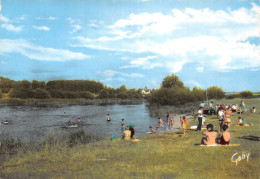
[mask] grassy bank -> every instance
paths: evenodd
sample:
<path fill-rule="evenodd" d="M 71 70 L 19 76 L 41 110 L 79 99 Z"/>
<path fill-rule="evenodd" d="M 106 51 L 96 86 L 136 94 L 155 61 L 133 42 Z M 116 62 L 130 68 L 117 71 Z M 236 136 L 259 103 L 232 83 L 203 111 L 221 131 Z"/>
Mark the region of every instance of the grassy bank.
<path fill-rule="evenodd" d="M 6 156 L 1 166 L 0 171 L 2 178 L 260 178 L 259 169 L 260 155 L 259 151 L 260 145 L 259 119 L 260 99 L 250 99 L 244 100 L 248 108 L 255 106 L 257 110 L 256 114 L 248 112 L 242 115 L 247 121 L 253 123 L 253 126 L 245 127 L 240 127 L 236 125 L 237 118 L 240 114 L 234 114 L 231 125 L 232 135 L 232 142 L 241 146 L 217 147 L 201 147 L 198 145 L 202 136 L 201 132 L 188 130 L 186 135 L 181 135 L 181 131 L 168 133 L 151 135 L 143 137 L 141 142 L 132 142 L 116 139 L 112 141 L 108 138 L 104 140 L 88 144 L 62 145 L 59 143 L 53 144 L 47 143 L 37 150 L 19 151 L 15 154 Z M 237 152 L 240 156 L 243 152 L 250 153 L 249 162 L 245 159 L 240 161 L 237 166 L 231 160 L 232 155 Z M 216 129 L 218 121 L 215 116 L 209 116 L 206 123 L 212 123 Z M 241 99 L 214 101 L 217 103 L 239 103 Z M 192 120 L 189 125 L 197 123 L 197 120 Z"/>

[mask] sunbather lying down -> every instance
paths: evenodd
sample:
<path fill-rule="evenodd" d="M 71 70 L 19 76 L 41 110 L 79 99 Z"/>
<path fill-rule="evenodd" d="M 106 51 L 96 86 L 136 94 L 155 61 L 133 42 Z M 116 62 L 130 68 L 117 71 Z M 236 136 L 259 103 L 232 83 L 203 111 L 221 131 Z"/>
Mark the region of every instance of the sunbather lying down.
<path fill-rule="evenodd" d="M 245 118 L 239 117 L 238 116 L 237 126 L 249 126 L 254 124 L 248 123 L 243 119 Z"/>

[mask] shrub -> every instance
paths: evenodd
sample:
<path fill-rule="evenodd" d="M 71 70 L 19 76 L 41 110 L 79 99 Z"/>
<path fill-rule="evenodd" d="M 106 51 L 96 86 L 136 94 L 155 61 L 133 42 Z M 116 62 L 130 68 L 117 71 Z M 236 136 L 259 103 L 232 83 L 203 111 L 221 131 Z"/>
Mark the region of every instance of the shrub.
<path fill-rule="evenodd" d="M 18 89 L 20 90 L 16 89 L 11 89 L 8 94 L 9 97 L 18 98 L 24 99 L 28 98 L 28 91 L 25 89 Z"/>
<path fill-rule="evenodd" d="M 109 94 L 107 90 L 106 89 L 102 89 L 99 93 L 98 98 L 102 99 L 110 97 L 109 96 Z"/>
<path fill-rule="evenodd" d="M 39 88 L 37 88 L 34 92 L 33 97 L 37 99 L 42 99 L 51 98 L 51 97 L 47 90 Z"/>
<path fill-rule="evenodd" d="M 233 99 L 239 97 L 239 94 L 229 94 L 231 95 L 227 95 L 226 98 L 229 99 Z"/>
<path fill-rule="evenodd" d="M 87 99 L 93 99 L 94 97 L 94 96 L 91 92 L 87 91 L 80 93 L 80 97 Z"/>
<path fill-rule="evenodd" d="M 117 98 L 124 99 L 128 98 L 128 95 L 126 93 L 122 92 L 118 94 L 117 97 Z"/>
<path fill-rule="evenodd" d="M 63 98 L 61 99 L 65 98 L 65 96 L 64 92 L 53 90 L 49 91 L 49 92 L 52 98 Z"/>
<path fill-rule="evenodd" d="M 240 91 L 240 96 L 243 98 L 249 98 L 253 97 L 253 93 L 250 91 L 242 91 L 241 93 Z"/>
<path fill-rule="evenodd" d="M 68 91 L 64 93 L 65 97 L 66 98 L 71 99 L 80 98 L 80 94 L 76 92 L 68 92 Z"/>

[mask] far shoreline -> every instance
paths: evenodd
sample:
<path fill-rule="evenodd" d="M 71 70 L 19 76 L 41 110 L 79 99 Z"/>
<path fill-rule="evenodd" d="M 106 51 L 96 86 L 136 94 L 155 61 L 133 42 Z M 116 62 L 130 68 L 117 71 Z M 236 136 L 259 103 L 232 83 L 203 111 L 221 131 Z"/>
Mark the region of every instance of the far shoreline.
<path fill-rule="evenodd" d="M 143 99 L 121 99 L 117 98 L 97 99 L 86 99 L 82 98 L 70 99 L 62 99 L 56 98 L 42 99 L 26 98 L 28 99 L 14 98 L 4 98 L 0 99 L 0 106 L 18 106 L 22 105 L 35 106 L 46 106 L 51 105 L 49 106 L 58 105 L 100 105 L 119 104 L 139 104 L 145 102 L 146 102 L 146 100 L 142 98 Z"/>

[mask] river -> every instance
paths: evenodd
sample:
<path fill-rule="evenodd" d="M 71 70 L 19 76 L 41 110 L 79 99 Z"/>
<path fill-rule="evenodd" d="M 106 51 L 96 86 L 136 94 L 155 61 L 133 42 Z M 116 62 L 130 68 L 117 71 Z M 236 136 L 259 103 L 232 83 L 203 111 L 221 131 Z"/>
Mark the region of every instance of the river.
<path fill-rule="evenodd" d="M 133 123 L 135 125 L 136 135 L 139 138 L 147 134 L 144 132 L 150 131 L 149 126 L 151 125 L 155 129 L 156 124 L 158 121 L 157 117 L 150 117 L 149 110 L 145 102 L 137 104 L 128 104 L 90 105 L 60 105 L 40 107 L 30 106 L 26 105 L 22 106 L 0 106 L 0 119 L 2 123 L 0 127 L 1 134 L 1 138 L 8 138 L 19 139 L 23 141 L 27 141 L 32 139 L 41 140 L 49 133 L 54 132 L 62 133 L 60 134 L 74 132 L 80 130 L 84 130 L 88 134 L 92 134 L 104 137 L 108 137 L 113 135 L 118 137 L 122 136 L 123 132 L 121 125 L 122 118 L 125 122 L 125 125 L 129 125 L 129 123 Z M 64 128 L 68 121 L 75 122 L 80 118 L 80 123 L 79 127 Z M 106 122 L 108 112 L 110 114 L 111 122 Z M 161 117 L 166 123 L 166 115 Z M 7 125 L 3 124 L 5 120 L 9 121 Z"/>

